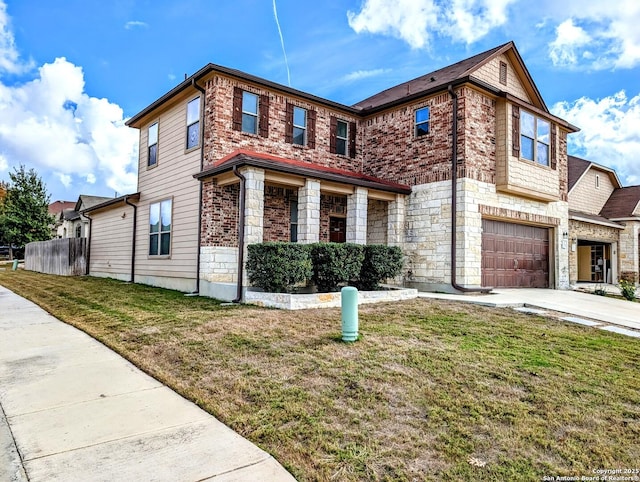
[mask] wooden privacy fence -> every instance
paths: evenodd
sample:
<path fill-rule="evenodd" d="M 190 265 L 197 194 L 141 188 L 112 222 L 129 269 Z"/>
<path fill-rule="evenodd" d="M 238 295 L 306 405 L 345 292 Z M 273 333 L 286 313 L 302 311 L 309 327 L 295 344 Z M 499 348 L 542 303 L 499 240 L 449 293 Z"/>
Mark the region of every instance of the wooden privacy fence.
<path fill-rule="evenodd" d="M 38 242 L 33 242 L 26 245 L 25 254 L 25 269 L 43 273 L 67 276 L 74 276 L 85 275 L 87 271 L 87 238 L 64 238 Z"/>

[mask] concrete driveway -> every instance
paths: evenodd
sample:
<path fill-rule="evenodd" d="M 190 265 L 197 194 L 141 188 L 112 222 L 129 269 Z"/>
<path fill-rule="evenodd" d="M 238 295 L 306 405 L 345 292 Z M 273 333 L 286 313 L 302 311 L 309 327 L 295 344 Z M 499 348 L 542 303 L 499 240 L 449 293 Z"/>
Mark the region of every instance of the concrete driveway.
<path fill-rule="evenodd" d="M 567 314 L 568 321 L 572 321 L 584 324 L 593 326 L 631 336 L 640 337 L 640 304 L 623 300 L 586 293 L 566 290 L 534 289 L 495 289 L 492 294 L 482 295 L 457 295 L 430 293 L 420 293 L 420 297 L 448 299 L 495 307 L 532 308 L 559 312 Z"/>
<path fill-rule="evenodd" d="M 227 427 L 210 415 L 149 376 L 86 334 L 57 320 L 35 305 L 0 286 L 0 481 L 7 481 L 164 481 L 257 481 L 294 481 L 293 477 L 271 456 Z"/>

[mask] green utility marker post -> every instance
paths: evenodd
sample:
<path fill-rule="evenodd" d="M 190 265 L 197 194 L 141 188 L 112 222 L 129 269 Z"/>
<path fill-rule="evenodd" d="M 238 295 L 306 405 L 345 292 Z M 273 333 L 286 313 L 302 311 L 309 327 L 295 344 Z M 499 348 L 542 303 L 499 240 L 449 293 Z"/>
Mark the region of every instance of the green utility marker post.
<path fill-rule="evenodd" d="M 341 302 L 342 324 L 342 340 L 346 342 L 352 342 L 357 341 L 358 337 L 358 290 L 354 287 L 349 286 L 341 288 Z"/>

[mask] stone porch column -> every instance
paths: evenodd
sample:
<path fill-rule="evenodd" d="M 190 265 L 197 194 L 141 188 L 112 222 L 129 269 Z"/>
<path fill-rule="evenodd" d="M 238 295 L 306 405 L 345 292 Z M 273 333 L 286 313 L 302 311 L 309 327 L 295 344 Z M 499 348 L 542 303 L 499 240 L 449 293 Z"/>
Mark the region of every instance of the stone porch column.
<path fill-rule="evenodd" d="M 248 167 L 241 171 L 246 179 L 245 188 L 245 220 L 244 227 L 245 241 L 243 245 L 245 265 L 247 258 L 247 245 L 263 242 L 263 230 L 265 173 L 263 169 Z M 248 283 L 246 269 L 243 268 L 243 285 L 247 287 Z"/>
<path fill-rule="evenodd" d="M 306 179 L 304 187 L 298 188 L 298 235 L 297 239 L 299 243 L 307 244 L 318 242 L 320 234 L 320 181 L 312 179 Z"/>
<path fill-rule="evenodd" d="M 367 234 L 367 221 L 368 199 L 368 189 L 361 187 L 356 187 L 354 194 L 347 196 L 347 211 L 346 234 L 346 242 L 361 244 L 366 244 Z"/>
<path fill-rule="evenodd" d="M 388 203 L 387 218 L 387 244 L 391 246 L 402 246 L 403 243 L 405 212 L 405 196 L 396 193 L 396 200 Z"/>

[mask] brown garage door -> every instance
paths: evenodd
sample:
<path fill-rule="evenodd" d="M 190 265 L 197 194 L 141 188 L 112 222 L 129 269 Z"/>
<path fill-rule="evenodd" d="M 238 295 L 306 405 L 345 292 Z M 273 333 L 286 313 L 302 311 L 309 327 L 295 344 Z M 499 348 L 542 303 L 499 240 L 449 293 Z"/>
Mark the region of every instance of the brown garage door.
<path fill-rule="evenodd" d="M 482 250 L 482 285 L 489 287 L 514 287 L 545 288 L 549 286 L 549 229 L 543 228 L 483 219 Z"/>

